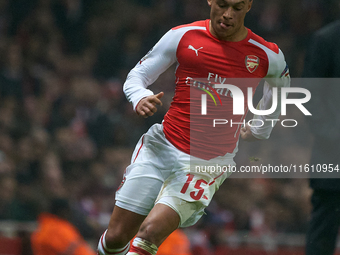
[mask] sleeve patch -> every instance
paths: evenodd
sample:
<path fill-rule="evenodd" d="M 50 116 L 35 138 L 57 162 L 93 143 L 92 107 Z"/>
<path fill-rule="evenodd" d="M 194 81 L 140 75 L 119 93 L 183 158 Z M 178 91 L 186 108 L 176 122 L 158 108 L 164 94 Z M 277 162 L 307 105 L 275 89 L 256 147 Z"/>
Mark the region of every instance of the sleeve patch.
<path fill-rule="evenodd" d="M 280 76 L 280 78 L 285 77 L 289 75 L 289 68 L 287 64 L 285 68 L 283 71 Z"/>

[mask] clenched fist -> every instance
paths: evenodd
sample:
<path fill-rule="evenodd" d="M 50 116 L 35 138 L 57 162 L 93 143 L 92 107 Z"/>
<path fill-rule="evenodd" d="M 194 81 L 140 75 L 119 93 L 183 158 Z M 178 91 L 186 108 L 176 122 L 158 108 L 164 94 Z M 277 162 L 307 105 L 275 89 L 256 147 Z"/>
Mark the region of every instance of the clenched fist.
<path fill-rule="evenodd" d="M 250 142 L 254 141 L 258 141 L 261 139 L 256 139 L 258 138 L 254 137 L 252 133 L 249 125 L 247 123 L 246 126 L 241 128 L 240 133 L 241 138 L 246 141 Z"/>
<path fill-rule="evenodd" d="M 161 92 L 156 95 L 151 95 L 141 99 L 138 104 L 137 103 L 136 110 L 137 114 L 142 116 L 145 118 L 146 118 L 153 115 L 157 110 L 156 104 L 162 106 L 162 103 L 160 99 L 163 97 L 164 93 L 165 92 Z"/>

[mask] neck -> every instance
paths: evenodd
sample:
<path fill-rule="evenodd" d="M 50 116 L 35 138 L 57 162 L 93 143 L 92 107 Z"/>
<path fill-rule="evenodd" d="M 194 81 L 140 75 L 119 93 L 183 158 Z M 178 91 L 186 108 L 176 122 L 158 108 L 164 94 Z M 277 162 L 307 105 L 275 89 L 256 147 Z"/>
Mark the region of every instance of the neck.
<path fill-rule="evenodd" d="M 232 41 L 236 42 L 244 40 L 247 37 L 248 33 L 248 29 L 243 25 L 237 33 L 230 41 Z"/>
<path fill-rule="evenodd" d="M 248 29 L 243 25 L 241 26 L 239 30 L 238 30 L 234 33 L 230 35 L 228 35 L 224 37 L 219 37 L 215 32 L 211 24 L 211 20 L 210 19 L 209 26 L 209 30 L 211 34 L 215 37 L 220 40 L 228 41 L 232 42 L 236 42 L 244 40 L 247 37 L 248 33 Z"/>

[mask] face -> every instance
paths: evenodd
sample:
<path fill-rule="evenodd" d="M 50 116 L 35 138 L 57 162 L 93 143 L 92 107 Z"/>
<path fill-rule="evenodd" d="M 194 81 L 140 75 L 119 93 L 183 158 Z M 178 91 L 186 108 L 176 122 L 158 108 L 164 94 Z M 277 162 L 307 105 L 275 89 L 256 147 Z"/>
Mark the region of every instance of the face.
<path fill-rule="evenodd" d="M 232 41 L 238 41 L 243 39 L 247 35 L 247 31 L 244 25 L 244 21 L 246 14 L 251 8 L 253 0 L 208 0 L 208 3 L 211 8 L 210 17 L 211 18 L 210 31 L 213 35 L 219 39 L 223 40 Z"/>

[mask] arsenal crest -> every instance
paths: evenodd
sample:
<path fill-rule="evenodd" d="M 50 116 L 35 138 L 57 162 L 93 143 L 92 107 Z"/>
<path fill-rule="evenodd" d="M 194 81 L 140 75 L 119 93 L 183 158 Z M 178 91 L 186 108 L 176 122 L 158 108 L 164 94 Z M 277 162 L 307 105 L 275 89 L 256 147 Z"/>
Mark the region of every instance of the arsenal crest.
<path fill-rule="evenodd" d="M 259 57 L 258 57 L 254 55 L 248 55 L 247 57 L 246 55 L 245 61 L 246 67 L 250 73 L 252 73 L 256 70 L 258 66 L 260 61 Z"/>

